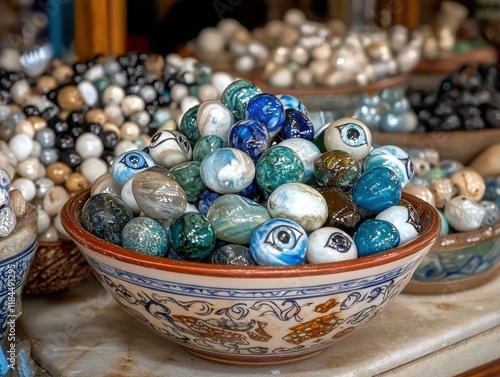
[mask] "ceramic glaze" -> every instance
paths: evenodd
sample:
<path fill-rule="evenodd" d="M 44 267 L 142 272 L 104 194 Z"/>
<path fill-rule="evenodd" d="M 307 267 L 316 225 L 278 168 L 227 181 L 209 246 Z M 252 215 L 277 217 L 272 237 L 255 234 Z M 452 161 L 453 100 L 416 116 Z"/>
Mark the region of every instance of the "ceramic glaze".
<path fill-rule="evenodd" d="M 451 199 L 445 206 L 444 213 L 450 226 L 456 230 L 461 232 L 474 230 L 479 228 L 486 214 L 486 209 L 478 203 L 466 196 L 458 195 Z"/>
<path fill-rule="evenodd" d="M 353 118 L 341 118 L 329 124 L 324 136 L 324 143 L 327 151 L 340 150 L 347 152 L 359 161 L 363 160 L 367 156 L 371 149 L 372 141 L 371 133 L 367 126 L 362 122 Z"/>
<path fill-rule="evenodd" d="M 305 106 L 299 99 L 292 95 L 288 94 L 279 94 L 275 96 L 281 101 L 285 110 L 290 109 L 294 109 L 299 111 L 305 115 L 305 116 L 309 116 L 308 110 L 307 110 Z"/>
<path fill-rule="evenodd" d="M 140 151 L 128 151 L 116 157 L 111 167 L 110 171 L 116 183 L 122 188 L 126 182 L 138 173 L 156 164 L 154 159 L 148 154 Z"/>
<path fill-rule="evenodd" d="M 356 245 L 359 257 L 373 255 L 393 248 L 399 245 L 400 241 L 399 233 L 396 227 L 391 223 L 387 221 L 378 219 L 367 219 L 362 221 L 354 234 L 353 239 Z"/>
<path fill-rule="evenodd" d="M 205 189 L 200 195 L 198 201 L 197 210 L 198 208 L 199 213 L 206 216 L 209 208 L 217 198 L 221 196 L 221 194 L 217 193 L 212 190 L 208 189 Z"/>
<path fill-rule="evenodd" d="M 361 214 L 359 209 L 357 206 L 347 194 L 336 188 L 330 187 L 319 187 L 318 192 L 325 198 L 328 208 L 328 217 L 325 223 L 325 226 L 339 228 L 351 234 L 357 224 L 361 219 Z"/>
<path fill-rule="evenodd" d="M 388 221 L 395 226 L 398 231 L 400 239 L 400 245 L 410 241 L 416 237 L 421 230 L 420 220 L 415 212 L 410 211 L 407 207 L 395 205 L 383 211 L 376 216 L 376 219 Z"/>
<path fill-rule="evenodd" d="M 366 171 L 375 167 L 384 166 L 394 171 L 398 176 L 403 187 L 405 187 L 414 175 L 414 169 L 412 161 L 408 154 L 400 148 L 395 146 L 388 145 L 373 149 L 366 157 L 364 161 L 364 170 Z"/>
<path fill-rule="evenodd" d="M 346 260 L 355 259 L 358 257 L 357 249 L 354 241 L 350 235 L 340 229 L 333 227 L 323 227 L 312 232 L 308 238 L 308 247 L 307 249 L 306 258 L 309 263 L 326 263 Z"/>
<path fill-rule="evenodd" d="M 258 265 L 263 266 L 290 266 L 299 265 L 304 263 L 308 244 L 308 240 L 306 232 L 300 225 L 293 221 L 285 218 L 273 218 L 266 221 L 257 227 L 253 233 L 250 240 L 250 247 L 251 255 Z"/>
<path fill-rule="evenodd" d="M 155 134 L 151 139 L 149 146 L 149 153 L 156 163 L 165 167 L 170 168 L 180 163 L 191 160 L 192 156 L 192 148 L 190 143 L 186 136 L 179 132 L 163 130 Z"/>
<path fill-rule="evenodd" d="M 185 192 L 187 201 L 189 202 L 193 202 L 197 200 L 206 187 L 200 175 L 201 163 L 197 161 L 189 161 L 175 165 L 170 169 L 171 173 L 176 176 L 176 180 Z"/>
<path fill-rule="evenodd" d="M 192 107 L 185 112 L 182 117 L 179 126 L 179 131 L 186 136 L 187 139 L 194 145 L 201 137 L 201 136 L 197 121 L 197 115 L 199 107 L 199 104 Z"/>

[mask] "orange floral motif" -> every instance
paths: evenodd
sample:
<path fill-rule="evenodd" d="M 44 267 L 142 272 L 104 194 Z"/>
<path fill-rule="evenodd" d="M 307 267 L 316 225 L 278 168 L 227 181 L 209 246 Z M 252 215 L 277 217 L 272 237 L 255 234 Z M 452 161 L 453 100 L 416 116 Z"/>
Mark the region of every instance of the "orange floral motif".
<path fill-rule="evenodd" d="M 266 342 L 273 338 L 272 337 L 272 336 L 267 333 L 264 329 L 265 326 L 267 326 L 267 323 L 262 323 L 264 322 L 257 321 L 256 324 L 257 328 L 253 331 L 248 331 L 247 333 L 250 338 L 254 340 L 262 342 Z"/>
<path fill-rule="evenodd" d="M 324 313 L 325 313 L 337 306 L 340 303 L 334 298 L 333 298 L 324 303 L 317 305 L 314 310 L 315 312 Z"/>
<path fill-rule="evenodd" d="M 287 335 L 283 338 L 287 342 L 295 344 L 300 344 L 308 340 L 316 338 L 322 337 L 329 333 L 333 330 L 336 321 L 339 317 L 337 316 L 338 312 L 334 313 L 331 313 L 327 315 L 319 317 L 305 323 L 299 324 L 290 328 L 292 332 Z"/>
<path fill-rule="evenodd" d="M 210 339 L 217 340 L 221 343 L 225 343 L 227 342 L 239 344 L 248 344 L 246 336 L 214 326 L 210 324 L 203 320 L 193 317 L 189 316 L 185 316 L 175 315 L 174 318 L 179 321 L 186 326 L 192 331 L 197 333 L 201 336 Z"/>

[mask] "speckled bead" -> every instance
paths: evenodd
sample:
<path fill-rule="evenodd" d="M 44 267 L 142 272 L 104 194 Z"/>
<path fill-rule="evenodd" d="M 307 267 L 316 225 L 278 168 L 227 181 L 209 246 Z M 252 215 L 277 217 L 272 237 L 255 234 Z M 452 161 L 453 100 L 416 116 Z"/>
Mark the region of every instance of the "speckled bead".
<path fill-rule="evenodd" d="M 291 139 L 286 139 L 277 144 L 280 146 L 284 146 L 291 149 L 298 155 L 304 166 L 304 175 L 302 181 L 303 183 L 307 183 L 313 178 L 314 174 L 314 161 L 321 153 L 318 147 L 312 142 L 308 140 L 300 138 L 289 138 Z"/>
<path fill-rule="evenodd" d="M 159 222 L 149 217 L 143 216 L 139 217 L 136 217 L 131 220 L 123 227 L 122 234 L 122 246 L 140 253 L 152 256 L 163 257 L 167 253 L 169 245 L 168 233 Z"/>
<path fill-rule="evenodd" d="M 227 244 L 217 249 L 211 254 L 209 259 L 210 263 L 222 265 L 245 266 L 252 266 L 256 264 L 251 255 L 249 248 L 245 246 L 236 244 Z"/>
<path fill-rule="evenodd" d="M 361 174 L 361 168 L 358 160 L 348 153 L 341 150 L 335 150 L 322 153 L 314 160 L 314 178 L 319 187 L 335 187 L 345 192 L 349 192 Z"/>
<path fill-rule="evenodd" d="M 400 242 L 399 232 L 394 225 L 387 221 L 376 219 L 366 219 L 360 224 L 353 237 L 353 239 L 356 245 L 359 257 L 370 256 L 393 248 L 398 246 Z"/>

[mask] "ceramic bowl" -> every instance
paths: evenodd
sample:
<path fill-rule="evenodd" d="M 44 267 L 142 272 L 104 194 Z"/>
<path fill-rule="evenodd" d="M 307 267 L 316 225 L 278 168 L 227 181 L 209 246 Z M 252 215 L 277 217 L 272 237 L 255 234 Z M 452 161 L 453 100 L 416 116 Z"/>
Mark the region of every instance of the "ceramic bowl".
<path fill-rule="evenodd" d="M 405 288 L 405 292 L 419 294 L 432 294 L 451 293 L 470 289 L 481 285 L 498 276 L 500 272 L 500 223 L 492 227 L 482 228 L 474 231 L 451 234 L 439 237 L 437 241 L 419 265 L 409 283 Z"/>
<path fill-rule="evenodd" d="M 23 286 L 26 280 L 30 266 L 35 256 L 38 242 L 38 213 L 35 207 L 27 203 L 27 209 L 25 214 L 21 218 L 15 230 L 8 236 L 0 239 L 0 301 L 2 304 L 0 307 L 0 335 L 10 334 L 12 327 L 9 323 L 12 323 L 20 312 L 20 302 Z"/>
<path fill-rule="evenodd" d="M 75 287 L 92 274 L 89 266 L 79 249 L 72 240 L 60 240 L 53 242 L 40 242 L 36 254 L 35 258 L 30 268 L 24 289 L 24 294 L 49 294 L 63 291 Z"/>
<path fill-rule="evenodd" d="M 70 198 L 61 211 L 62 225 L 85 256 L 100 283 L 135 320 L 130 321 L 131 331 L 141 323 L 190 352 L 207 359 L 230 364 L 271 365 L 312 357 L 374 318 L 404 288 L 417 266 L 436 240 L 440 229 L 439 214 L 432 206 L 415 197 L 405 194 L 405 198 L 415 206 L 422 220 L 423 230 L 417 238 L 405 245 L 377 255 L 344 262 L 317 264 L 306 264 L 292 267 L 226 266 L 189 262 L 143 255 L 106 242 L 92 235 L 83 228 L 80 222 L 81 209 L 91 193 L 88 189 Z"/>

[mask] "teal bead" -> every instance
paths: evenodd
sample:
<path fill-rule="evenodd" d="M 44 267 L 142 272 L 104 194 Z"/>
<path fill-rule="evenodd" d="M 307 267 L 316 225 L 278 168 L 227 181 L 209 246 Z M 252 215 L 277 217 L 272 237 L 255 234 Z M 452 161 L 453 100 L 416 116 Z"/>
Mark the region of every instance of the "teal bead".
<path fill-rule="evenodd" d="M 201 137 L 198 126 L 197 122 L 196 117 L 198 111 L 199 105 L 195 105 L 189 109 L 183 114 L 179 127 L 179 131 L 186 136 L 189 141 L 194 145 Z"/>
<path fill-rule="evenodd" d="M 245 245 L 249 243 L 253 232 L 260 224 L 270 219 L 271 217 L 267 209 L 259 204 L 249 199 L 236 194 L 225 194 L 215 200 L 208 210 L 207 217 L 214 226 L 217 238 L 224 241 L 235 244 Z"/>
<path fill-rule="evenodd" d="M 235 121 L 245 119 L 245 112 L 248 102 L 255 96 L 262 93 L 261 89 L 254 83 L 248 80 L 242 79 L 234 81 L 226 87 L 221 96 L 221 101 L 226 107 L 230 109 L 233 114 Z"/>
<path fill-rule="evenodd" d="M 399 233 L 395 226 L 388 221 L 376 219 L 366 219 L 360 224 L 353 237 L 355 243 L 358 251 L 358 257 L 362 257 L 376 254 L 393 248 L 398 246 L 400 242 L 400 238 Z"/>
<path fill-rule="evenodd" d="M 214 249 L 216 242 L 216 237 L 214 228 L 208 219 L 204 216 L 198 213 L 192 212 L 186 212 L 175 218 L 170 225 L 169 232 L 169 241 L 171 246 L 179 257 L 185 260 L 194 261 L 203 261 L 211 254 Z"/>
<path fill-rule="evenodd" d="M 189 202 L 193 202 L 197 200 L 201 194 L 206 188 L 205 184 L 201 178 L 200 173 L 201 162 L 197 161 L 188 161 L 174 166 L 169 171 L 175 175 L 177 181 L 185 192 L 187 201 Z"/>
<path fill-rule="evenodd" d="M 280 146 L 275 146 L 266 150 L 258 159 L 256 165 L 256 180 L 258 185 L 267 197 L 278 187 L 286 183 L 296 183 L 301 182 L 305 173 L 305 168 L 298 154 L 288 147 Z"/>
<path fill-rule="evenodd" d="M 188 90 L 189 95 L 194 97 L 198 97 L 199 90 L 199 86 L 195 85 L 191 86 L 190 86 Z"/>
<path fill-rule="evenodd" d="M 101 94 L 105 91 L 104 90 L 112 83 L 106 77 L 103 77 L 93 81 L 93 83 L 100 95 Z"/>
<path fill-rule="evenodd" d="M 430 182 L 435 179 L 446 178 L 447 176 L 447 172 L 443 169 L 439 167 L 434 167 L 426 174 L 425 178 Z"/>
<path fill-rule="evenodd" d="M 201 162 L 207 155 L 216 150 L 227 147 L 226 142 L 220 137 L 216 135 L 206 135 L 208 136 L 201 137 L 196 143 L 193 148 L 193 160 Z"/>
<path fill-rule="evenodd" d="M 199 85 L 207 84 L 210 83 L 212 77 L 213 71 L 210 65 L 206 64 L 199 63 L 196 67 L 195 76 L 196 83 Z"/>
<path fill-rule="evenodd" d="M 441 224 L 441 228 L 440 235 L 443 236 L 447 235 L 449 232 L 449 224 L 447 219 L 442 211 L 438 210 L 438 212 L 440 216 Z"/>
<path fill-rule="evenodd" d="M 133 250 L 146 255 L 162 257 L 167 253 L 169 245 L 168 234 L 164 227 L 157 221 L 149 217 L 143 216 L 139 217 L 135 217 L 125 225 L 122 231 L 122 247 Z"/>
<path fill-rule="evenodd" d="M 158 125 L 162 125 L 163 124 L 169 120 L 173 118 L 172 117 L 171 113 L 167 110 L 163 108 L 158 108 L 153 115 L 153 119 Z"/>

